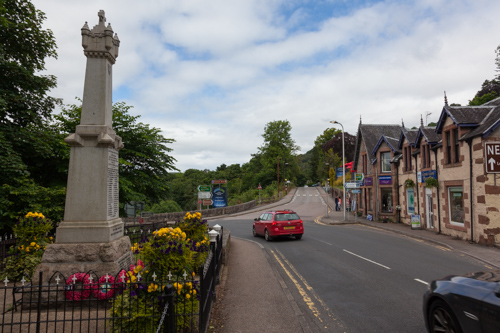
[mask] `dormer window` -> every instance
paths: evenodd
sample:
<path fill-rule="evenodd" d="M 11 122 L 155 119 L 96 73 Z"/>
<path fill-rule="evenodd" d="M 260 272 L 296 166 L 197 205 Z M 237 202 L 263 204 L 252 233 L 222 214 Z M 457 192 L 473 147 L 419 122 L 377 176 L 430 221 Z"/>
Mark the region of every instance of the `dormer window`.
<path fill-rule="evenodd" d="M 445 150 L 446 157 L 445 159 L 447 164 L 452 164 L 460 162 L 460 152 L 459 137 L 459 133 L 458 128 L 454 128 L 454 129 L 446 131 L 444 133 L 446 152 Z"/>
<path fill-rule="evenodd" d="M 411 171 L 412 169 L 412 161 L 411 150 L 411 146 L 406 146 L 408 147 L 404 147 L 403 154 L 405 169 L 405 171 Z"/>
<path fill-rule="evenodd" d="M 381 166 L 381 172 L 384 173 L 391 172 L 391 165 L 390 160 L 391 162 L 391 152 L 382 152 L 381 154 L 380 152 Z"/>

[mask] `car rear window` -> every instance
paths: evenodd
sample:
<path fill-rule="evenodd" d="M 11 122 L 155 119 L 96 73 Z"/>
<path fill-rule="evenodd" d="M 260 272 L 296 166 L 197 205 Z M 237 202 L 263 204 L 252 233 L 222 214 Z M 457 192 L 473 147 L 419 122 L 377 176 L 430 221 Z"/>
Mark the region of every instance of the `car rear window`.
<path fill-rule="evenodd" d="M 299 216 L 295 213 L 288 213 L 286 214 L 276 214 L 275 216 L 275 220 L 278 221 L 299 220 Z"/>

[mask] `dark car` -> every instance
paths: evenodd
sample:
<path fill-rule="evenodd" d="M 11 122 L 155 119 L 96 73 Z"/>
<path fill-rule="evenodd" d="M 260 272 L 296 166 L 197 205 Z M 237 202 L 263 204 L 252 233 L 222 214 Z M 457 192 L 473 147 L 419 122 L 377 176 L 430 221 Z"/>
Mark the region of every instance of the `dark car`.
<path fill-rule="evenodd" d="M 427 330 L 430 332 L 448 332 L 463 333 L 472 332 L 476 333 L 483 332 L 500 332 L 500 270 L 494 271 L 473 273 L 460 276 L 456 275 L 450 276 L 434 281 L 430 284 L 429 289 L 424 296 L 423 309 Z"/>
<path fill-rule="evenodd" d="M 301 239 L 304 232 L 303 222 L 295 211 L 287 210 L 279 210 L 277 211 L 268 211 L 262 214 L 257 218 L 254 219 L 253 228 L 253 234 L 256 238 L 259 235 L 263 236 L 267 241 L 271 241 L 274 237 L 284 237 L 293 236 L 297 239 Z"/>

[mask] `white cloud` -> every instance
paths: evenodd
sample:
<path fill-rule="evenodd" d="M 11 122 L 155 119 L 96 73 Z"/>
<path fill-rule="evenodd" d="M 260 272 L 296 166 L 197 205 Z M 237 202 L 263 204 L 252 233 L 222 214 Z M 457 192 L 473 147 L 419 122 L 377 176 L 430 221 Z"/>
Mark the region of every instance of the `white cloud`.
<path fill-rule="evenodd" d="M 452 6 L 448 1 L 384 1 L 358 8 L 346 8 L 351 2 L 342 2 L 342 10 L 350 14 L 343 16 L 332 6 L 333 17 L 318 16 L 309 1 L 246 0 L 229 2 L 220 0 L 164 1 L 87 1 L 33 0 L 35 6 L 47 14 L 46 27 L 54 31 L 58 47 L 59 59 L 47 61 L 47 72 L 58 76 L 58 88 L 52 92 L 67 103 L 74 103 L 74 96 L 82 97 L 86 58 L 82 53 L 80 30 L 86 20 L 90 26 L 97 24 L 97 11 L 104 8 L 109 22 L 121 40 L 120 54 L 114 67 L 114 96 L 134 106 L 132 113 L 141 115 L 141 121 L 162 129 L 165 136 L 176 140 L 172 154 L 178 161 L 177 168 L 215 169 L 219 164 L 246 163 L 261 144 L 264 127 L 270 121 L 288 119 L 292 126 L 292 136 L 304 152 L 311 148 L 315 138 L 330 126 L 329 121 L 335 119 L 341 122 L 348 133 L 355 134 L 361 116 L 364 123 L 400 123 L 403 117 L 406 126 L 419 126 L 421 113 L 432 112 L 429 121 L 436 121 L 444 102 L 443 93 L 446 89 L 449 102 L 466 104 L 479 89 L 483 81 L 495 76 L 494 51 L 499 42 L 500 22 L 497 18 L 500 3 L 492 0 L 454 1 Z"/>

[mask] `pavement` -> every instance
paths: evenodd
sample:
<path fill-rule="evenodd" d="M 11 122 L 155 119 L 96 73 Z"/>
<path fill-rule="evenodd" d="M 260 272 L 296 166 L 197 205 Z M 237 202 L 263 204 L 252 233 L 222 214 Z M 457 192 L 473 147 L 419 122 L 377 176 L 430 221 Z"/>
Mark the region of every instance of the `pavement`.
<path fill-rule="evenodd" d="M 217 288 L 216 317 L 221 319 L 210 328 L 209 332 L 226 332 L 230 333 L 249 332 L 316 332 L 318 328 L 314 326 L 300 310 L 283 280 L 272 263 L 268 253 L 259 243 L 229 236 L 228 247 L 226 255 L 226 262 L 221 273 L 221 283 Z M 345 220 L 343 211 L 334 211 L 334 201 L 329 197 L 328 202 L 330 209 L 329 213 L 316 219 L 316 223 L 341 227 L 346 224 L 359 224 L 433 243 L 463 255 L 469 256 L 483 262 L 492 269 L 500 269 L 500 249 L 496 247 L 488 247 L 444 235 L 428 229 L 416 230 L 403 223 L 386 223 L 369 221 L 362 217 L 356 217 L 346 211 Z M 258 211 L 282 205 L 291 201 L 295 192 L 293 190 L 286 197 L 276 203 L 258 207 Z M 323 189 L 318 187 L 319 194 L 324 194 Z"/>

